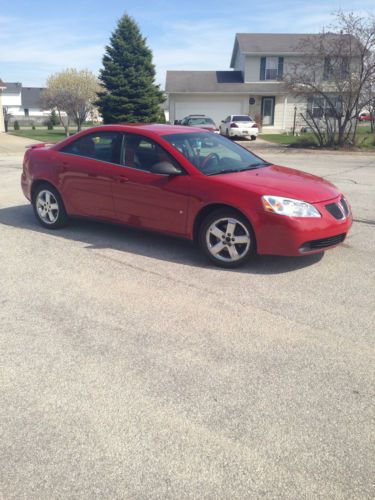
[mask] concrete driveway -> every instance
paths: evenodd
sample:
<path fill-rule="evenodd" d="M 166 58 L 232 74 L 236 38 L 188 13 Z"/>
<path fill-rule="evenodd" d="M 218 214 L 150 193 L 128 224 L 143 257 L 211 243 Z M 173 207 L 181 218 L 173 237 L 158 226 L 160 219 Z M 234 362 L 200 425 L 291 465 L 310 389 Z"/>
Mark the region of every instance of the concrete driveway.
<path fill-rule="evenodd" d="M 3 159 L 8 156 L 14 157 L 15 156 L 19 156 L 23 154 L 27 145 L 40 142 L 41 141 L 34 141 L 36 140 L 16 136 L 8 134 L 2 133 L 0 136 L 0 158 Z"/>
<path fill-rule="evenodd" d="M 76 221 L 64 230 L 50 232 L 39 227 L 19 187 L 21 160 L 18 154 L 0 157 L 0 338 L 1 364 L 0 407 L 0 498 L 68 498 L 275 499 L 371 499 L 375 497 L 374 441 L 375 179 L 375 159 L 369 155 L 265 153 L 266 159 L 321 175 L 340 186 L 353 204 L 355 222 L 346 243 L 322 256 L 299 258 L 261 257 L 241 270 L 229 271 L 211 267 L 190 244 L 175 239 L 93 222 Z"/>

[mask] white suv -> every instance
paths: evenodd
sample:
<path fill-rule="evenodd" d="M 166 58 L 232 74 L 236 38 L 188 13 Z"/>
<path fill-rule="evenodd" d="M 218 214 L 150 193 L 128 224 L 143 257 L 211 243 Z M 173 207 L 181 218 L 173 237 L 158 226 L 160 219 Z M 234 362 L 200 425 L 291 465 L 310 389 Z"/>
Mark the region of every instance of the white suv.
<path fill-rule="evenodd" d="M 238 137 L 249 138 L 252 140 L 256 140 L 259 131 L 258 126 L 254 120 L 248 115 L 229 115 L 226 119 L 221 122 L 219 129 L 221 135 L 224 135 L 229 138 L 234 137 Z"/>

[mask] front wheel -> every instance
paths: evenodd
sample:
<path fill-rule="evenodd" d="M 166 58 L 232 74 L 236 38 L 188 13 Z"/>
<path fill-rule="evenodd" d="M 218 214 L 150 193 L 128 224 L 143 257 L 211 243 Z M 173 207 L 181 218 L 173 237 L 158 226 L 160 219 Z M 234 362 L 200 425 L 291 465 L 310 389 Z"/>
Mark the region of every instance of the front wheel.
<path fill-rule="evenodd" d="M 245 263 L 255 252 L 256 245 L 254 233 L 250 224 L 247 219 L 234 210 L 226 209 L 220 209 L 208 215 L 201 225 L 199 236 L 199 242 L 202 250 L 209 259 L 217 265 L 222 267 L 231 268 L 237 267 Z"/>
<path fill-rule="evenodd" d="M 68 220 L 63 201 L 57 190 L 48 184 L 42 184 L 36 188 L 36 190 L 33 196 L 33 206 L 35 215 L 40 224 L 44 227 L 51 229 L 57 229 L 63 227 L 67 224 Z"/>

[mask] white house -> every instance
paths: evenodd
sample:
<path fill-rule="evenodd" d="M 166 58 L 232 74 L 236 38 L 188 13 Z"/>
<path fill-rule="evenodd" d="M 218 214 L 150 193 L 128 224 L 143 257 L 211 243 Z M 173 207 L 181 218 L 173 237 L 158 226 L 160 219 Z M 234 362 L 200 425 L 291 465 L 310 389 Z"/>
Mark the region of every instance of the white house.
<path fill-rule="evenodd" d="M 306 110 L 307 103 L 306 99 L 294 96 L 287 89 L 282 80 L 283 75 L 292 69 L 294 63 L 302 60 L 304 56 L 301 46 L 306 37 L 317 37 L 321 35 L 291 34 L 236 34 L 229 71 L 167 71 L 166 80 L 166 90 L 169 100 L 169 116 L 172 123 L 190 114 L 205 114 L 213 118 L 217 124 L 231 114 L 249 114 L 262 126 L 263 132 L 279 132 L 292 129 L 294 118 Z"/>
<path fill-rule="evenodd" d="M 8 116 L 10 116 L 10 123 L 17 121 L 30 124 L 31 122 L 40 123 L 44 121 L 50 114 L 50 110 L 43 110 L 40 105 L 40 96 L 44 89 L 45 88 L 33 87 L 23 87 L 21 83 L 17 82 L 5 82 L 2 92 L 2 104 Z"/>

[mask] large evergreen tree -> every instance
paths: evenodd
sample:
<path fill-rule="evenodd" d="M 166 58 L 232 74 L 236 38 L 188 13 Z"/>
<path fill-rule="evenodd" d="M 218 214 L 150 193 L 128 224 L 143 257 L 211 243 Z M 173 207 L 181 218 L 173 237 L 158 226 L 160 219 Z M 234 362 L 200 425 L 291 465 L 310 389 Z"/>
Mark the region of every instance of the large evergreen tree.
<path fill-rule="evenodd" d="M 129 15 L 124 15 L 119 21 L 116 29 L 112 34 L 103 59 L 103 69 L 101 69 L 99 78 L 103 85 L 103 91 L 98 93 L 97 105 L 103 117 L 104 123 L 137 122 L 142 122 L 146 123 L 158 121 L 160 117 L 160 105 L 164 100 L 164 96 L 158 85 L 155 84 L 155 70 L 152 60 L 152 53 L 146 44 L 146 40 L 142 35 L 136 22 Z"/>

